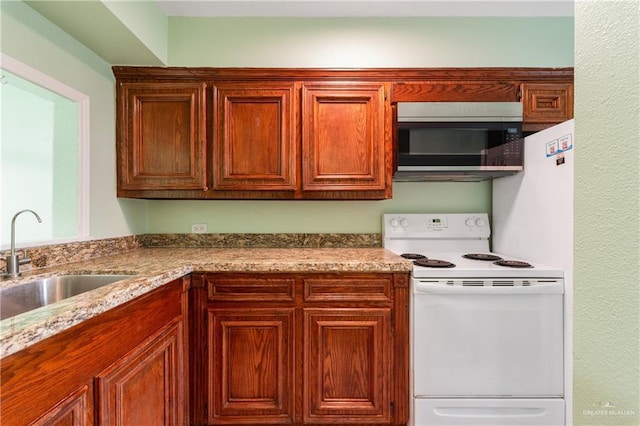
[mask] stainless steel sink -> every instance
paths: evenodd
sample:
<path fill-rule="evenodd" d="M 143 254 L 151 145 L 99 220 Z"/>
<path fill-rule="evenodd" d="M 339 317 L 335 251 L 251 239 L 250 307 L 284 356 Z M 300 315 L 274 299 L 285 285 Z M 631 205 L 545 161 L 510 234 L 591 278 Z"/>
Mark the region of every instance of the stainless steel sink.
<path fill-rule="evenodd" d="M 101 287 L 134 276 L 125 274 L 98 274 L 92 275 L 62 275 L 39 279 L 0 289 L 0 320 L 18 315 L 25 312 Z"/>

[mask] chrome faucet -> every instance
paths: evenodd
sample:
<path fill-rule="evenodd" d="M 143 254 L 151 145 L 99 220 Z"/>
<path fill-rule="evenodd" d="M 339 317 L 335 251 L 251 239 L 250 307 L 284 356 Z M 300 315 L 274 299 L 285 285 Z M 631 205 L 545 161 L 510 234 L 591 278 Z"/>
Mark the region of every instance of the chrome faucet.
<path fill-rule="evenodd" d="M 32 210 L 27 209 L 17 212 L 13 217 L 11 223 L 11 241 L 10 256 L 5 257 L 6 269 L 6 273 L 2 275 L 5 277 L 15 277 L 20 275 L 19 268 L 20 265 L 30 262 L 31 259 L 28 258 L 18 259 L 18 256 L 15 252 L 15 221 L 19 215 L 25 212 L 30 212 L 35 216 L 39 223 L 43 222 L 42 221 L 38 214 Z M 26 251 L 25 254 L 26 257 Z"/>

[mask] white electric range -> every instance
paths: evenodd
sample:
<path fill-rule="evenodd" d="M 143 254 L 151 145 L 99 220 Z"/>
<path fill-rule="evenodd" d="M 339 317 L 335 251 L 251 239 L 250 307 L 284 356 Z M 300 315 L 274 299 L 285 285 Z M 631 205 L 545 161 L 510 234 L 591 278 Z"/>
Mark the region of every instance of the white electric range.
<path fill-rule="evenodd" d="M 555 425 L 564 425 L 563 305 L 564 289 L 562 270 L 490 252 L 489 248 L 490 230 L 488 214 L 384 214 L 383 219 L 383 244 L 386 249 L 414 260 L 411 283 L 411 424 L 423 426 L 434 425 Z"/>

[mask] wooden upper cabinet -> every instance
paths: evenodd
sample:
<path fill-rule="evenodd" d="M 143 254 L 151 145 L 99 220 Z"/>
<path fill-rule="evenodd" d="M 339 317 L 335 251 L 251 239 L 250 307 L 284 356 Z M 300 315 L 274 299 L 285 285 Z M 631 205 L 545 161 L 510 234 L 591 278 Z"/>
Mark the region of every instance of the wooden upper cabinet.
<path fill-rule="evenodd" d="M 296 96 L 294 83 L 242 83 L 214 83 L 213 130 L 213 147 L 214 167 L 213 190 L 253 191 L 296 190 L 297 152 L 297 124 L 295 104 Z"/>
<path fill-rule="evenodd" d="M 205 84 L 197 82 L 123 82 L 118 85 L 117 157 L 118 165 L 118 196 L 136 195 L 135 191 L 174 190 L 187 190 L 206 191 L 207 185 L 205 115 L 206 111 L 205 96 Z"/>
<path fill-rule="evenodd" d="M 386 174 L 387 142 L 386 129 L 385 86 L 381 83 L 356 83 L 346 84 L 324 83 L 309 83 L 302 86 L 302 191 L 384 190 L 388 179 L 392 178 Z"/>
<path fill-rule="evenodd" d="M 573 118 L 573 83 L 525 83 L 521 85 L 521 91 L 523 106 L 523 124 L 529 124 L 541 123 L 556 124 Z"/>
<path fill-rule="evenodd" d="M 426 82 L 422 81 L 405 81 L 397 82 L 392 85 L 392 102 L 468 102 L 472 101 L 485 102 L 503 102 L 516 101 L 517 96 L 518 86 L 516 82 L 492 81 L 430 81 Z"/>

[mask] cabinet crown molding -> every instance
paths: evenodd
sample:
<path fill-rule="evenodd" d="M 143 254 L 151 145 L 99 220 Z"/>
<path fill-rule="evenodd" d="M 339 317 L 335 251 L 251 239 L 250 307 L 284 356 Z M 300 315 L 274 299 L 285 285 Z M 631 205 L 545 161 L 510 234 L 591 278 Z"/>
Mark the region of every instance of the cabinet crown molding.
<path fill-rule="evenodd" d="M 428 80 L 441 81 L 459 80 L 464 81 L 482 80 L 484 81 L 515 80 L 522 82 L 531 81 L 573 81 L 574 71 L 573 67 L 557 68 L 531 67 L 493 67 L 471 68 L 225 68 L 203 67 L 153 67 L 113 66 L 112 70 L 116 78 L 121 79 L 194 80 L 220 80 L 231 81 L 240 80 L 244 81 L 253 80 L 266 81 L 300 79 L 327 80 L 365 80 L 386 81 L 394 83 L 401 83 L 407 81 L 424 81 Z"/>

